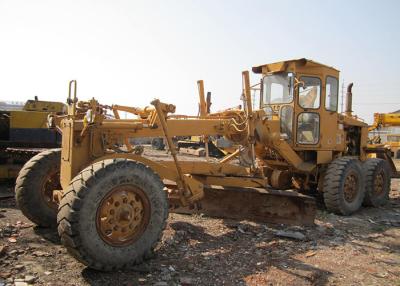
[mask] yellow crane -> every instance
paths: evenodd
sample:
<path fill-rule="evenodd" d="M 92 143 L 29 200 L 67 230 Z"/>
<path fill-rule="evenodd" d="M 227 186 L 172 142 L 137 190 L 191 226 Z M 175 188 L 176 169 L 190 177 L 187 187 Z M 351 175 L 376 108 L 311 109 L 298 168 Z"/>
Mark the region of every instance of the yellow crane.
<path fill-rule="evenodd" d="M 374 113 L 374 123 L 367 129 L 371 132 L 387 127 L 400 127 L 400 113 Z M 381 142 L 381 137 L 378 135 L 373 137 L 371 141 L 375 144 L 383 144 L 389 148 L 393 157 L 400 160 L 400 134 L 392 133 L 387 135 L 387 139 L 386 142 Z"/>

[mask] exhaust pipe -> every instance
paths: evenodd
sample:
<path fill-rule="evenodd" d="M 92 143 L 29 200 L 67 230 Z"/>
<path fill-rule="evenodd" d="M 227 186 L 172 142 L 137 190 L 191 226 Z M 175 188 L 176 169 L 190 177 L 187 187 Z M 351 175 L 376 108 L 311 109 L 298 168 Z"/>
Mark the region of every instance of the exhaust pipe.
<path fill-rule="evenodd" d="M 352 116 L 352 91 L 353 83 L 350 83 L 347 88 L 346 99 L 346 107 L 345 114 L 350 117 Z"/>

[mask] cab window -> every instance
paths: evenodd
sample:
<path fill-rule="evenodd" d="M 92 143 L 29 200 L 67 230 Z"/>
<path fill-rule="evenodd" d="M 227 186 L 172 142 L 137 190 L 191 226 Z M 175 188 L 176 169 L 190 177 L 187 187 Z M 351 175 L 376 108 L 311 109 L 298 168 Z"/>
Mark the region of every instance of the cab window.
<path fill-rule="evenodd" d="M 279 104 L 286 103 L 290 103 L 293 98 L 293 83 L 294 73 L 279 73 L 265 76 L 263 80 L 263 103 L 267 105 Z"/>
<path fill-rule="evenodd" d="M 326 80 L 326 92 L 325 103 L 325 107 L 327 110 L 336 112 L 338 108 L 338 79 L 330 76 L 328 76 Z"/>
<path fill-rule="evenodd" d="M 311 77 L 303 76 L 304 77 L 300 77 L 299 85 L 299 105 L 303 108 L 310 108 L 315 109 L 319 108 L 320 104 L 321 82 L 320 78 L 315 77 Z"/>
<path fill-rule="evenodd" d="M 320 126 L 319 121 L 320 121 L 319 114 L 317 113 L 308 112 L 304 112 L 299 114 L 298 118 L 297 127 L 297 142 L 301 144 L 317 144 L 319 140 L 319 130 Z"/>

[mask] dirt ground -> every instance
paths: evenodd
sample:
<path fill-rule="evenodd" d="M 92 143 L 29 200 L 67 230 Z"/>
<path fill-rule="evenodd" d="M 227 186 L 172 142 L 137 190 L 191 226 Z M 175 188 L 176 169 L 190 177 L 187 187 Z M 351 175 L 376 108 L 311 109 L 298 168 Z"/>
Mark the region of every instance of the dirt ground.
<path fill-rule="evenodd" d="M 351 217 L 343 217 L 329 214 L 320 206 L 314 227 L 290 227 L 282 225 L 267 225 L 244 221 L 225 220 L 196 216 L 170 214 L 167 227 L 157 249 L 155 257 L 131 269 L 111 273 L 107 273 L 90 270 L 71 257 L 62 246 L 55 230 L 39 228 L 26 219 L 16 207 L 13 198 L 0 200 L 0 285 L 115 285 L 201 285 L 400 285 L 400 180 L 394 179 L 392 183 L 391 201 L 383 208 L 364 208 Z M 290 238 L 279 236 L 281 230 L 298 237 Z M 8 188 L 3 185 L 3 190 Z"/>

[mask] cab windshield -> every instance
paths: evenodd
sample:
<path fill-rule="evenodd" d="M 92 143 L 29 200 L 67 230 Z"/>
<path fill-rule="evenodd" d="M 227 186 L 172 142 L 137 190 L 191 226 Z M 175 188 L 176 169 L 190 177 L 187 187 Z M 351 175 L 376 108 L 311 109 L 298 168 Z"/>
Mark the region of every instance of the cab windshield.
<path fill-rule="evenodd" d="M 266 105 L 276 104 L 289 103 L 293 100 L 293 85 L 294 73 L 280 73 L 278 74 L 274 74 L 265 76 L 263 80 L 263 103 Z"/>

